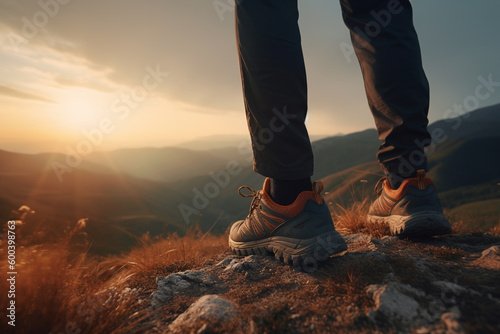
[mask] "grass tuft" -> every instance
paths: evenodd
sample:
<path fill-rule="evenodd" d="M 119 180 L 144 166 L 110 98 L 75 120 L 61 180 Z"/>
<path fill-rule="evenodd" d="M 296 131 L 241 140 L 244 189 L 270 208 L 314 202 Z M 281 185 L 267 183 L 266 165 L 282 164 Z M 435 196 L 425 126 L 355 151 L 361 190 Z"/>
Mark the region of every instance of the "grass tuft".
<path fill-rule="evenodd" d="M 335 223 L 335 227 L 340 233 L 345 234 L 361 233 L 369 235 L 375 238 L 380 238 L 390 233 L 388 226 L 383 224 L 376 224 L 368 223 L 366 218 L 370 205 L 370 200 L 366 197 L 364 200 L 355 202 L 350 206 L 346 207 L 336 203 L 332 217 Z"/>
<path fill-rule="evenodd" d="M 103 258 L 90 257 L 85 250 L 76 255 L 70 241 L 78 235 L 84 235 L 85 224 L 81 221 L 56 243 L 32 245 L 19 245 L 16 251 L 16 269 L 18 273 L 16 280 L 16 326 L 25 333 L 46 332 L 59 333 L 64 332 L 99 333 L 137 332 L 152 327 L 147 311 L 148 296 L 156 289 L 154 278 L 158 275 L 167 275 L 173 272 L 200 267 L 227 249 L 227 236 L 219 236 L 205 235 L 202 243 L 198 242 L 202 235 L 195 230 L 182 238 L 174 234 L 164 239 L 153 239 L 146 235 L 140 240 L 139 245 L 128 254 Z M 0 250 L 3 258 L 7 258 L 5 239 L 0 244 Z M 7 293 L 0 295 L 0 305 L 7 307 Z M 1 291 L 8 291 L 7 280 L 1 280 L 0 287 Z M 7 261 L 2 261 L 0 268 L 4 273 L 9 271 Z M 139 299 L 144 299 L 144 304 L 137 303 Z"/>

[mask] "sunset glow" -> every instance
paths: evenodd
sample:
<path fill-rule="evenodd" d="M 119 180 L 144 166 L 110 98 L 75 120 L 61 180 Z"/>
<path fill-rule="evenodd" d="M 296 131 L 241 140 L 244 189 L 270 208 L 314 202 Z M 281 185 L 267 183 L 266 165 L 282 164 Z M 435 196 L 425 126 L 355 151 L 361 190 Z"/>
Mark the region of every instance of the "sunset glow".
<path fill-rule="evenodd" d="M 1 119 L 0 148 L 27 153 L 54 151 L 61 152 L 82 138 L 82 132 L 98 127 L 102 118 L 110 118 L 115 127 L 98 149 L 105 150 L 123 147 L 169 146 L 210 135 L 231 134 L 246 135 L 247 131 L 235 43 L 232 7 L 217 8 L 210 2 L 170 2 L 126 3 L 115 1 L 55 2 L 49 7 L 28 1 L 18 1 L 15 6 L 6 2 L 0 3 L 0 89 Z M 338 5 L 324 0 L 313 4 L 301 3 L 301 23 L 304 51 L 308 74 L 309 98 L 308 130 L 313 135 L 331 135 L 362 130 L 374 126 L 368 109 L 358 64 L 350 46 L 349 35 L 342 21 Z M 433 31 L 439 28 L 443 37 L 460 34 L 467 38 L 473 32 L 441 29 L 443 18 L 427 14 L 440 12 L 441 4 L 425 1 L 414 5 L 416 26 L 421 40 L 424 62 L 433 91 L 430 120 L 439 120 L 454 103 L 473 93 L 477 76 L 500 78 L 496 58 L 487 55 L 499 53 L 491 49 L 499 47 L 488 42 L 494 39 L 496 20 L 487 20 L 492 28 L 480 31 L 482 38 L 468 38 L 466 43 L 450 39 L 449 54 L 462 55 L 451 62 L 443 59 L 445 52 Z M 472 5 L 452 17 L 462 17 L 462 21 L 474 20 L 476 10 Z M 500 102 L 500 94 L 492 94 L 481 106 Z M 169 74 L 155 83 L 151 70 Z M 122 108 L 128 108 L 126 118 L 115 110 L 119 102 Z M 147 85 L 145 98 L 133 98 L 134 94 L 143 92 Z M 489 4 L 492 8 L 485 13 L 494 13 L 495 1 Z M 321 19 L 322 25 L 314 24 Z"/>

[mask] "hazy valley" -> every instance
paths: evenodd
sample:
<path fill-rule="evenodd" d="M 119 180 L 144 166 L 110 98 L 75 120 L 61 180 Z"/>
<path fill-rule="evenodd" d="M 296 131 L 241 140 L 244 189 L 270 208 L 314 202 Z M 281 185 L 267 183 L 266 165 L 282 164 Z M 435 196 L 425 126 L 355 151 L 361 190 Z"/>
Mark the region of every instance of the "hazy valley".
<path fill-rule="evenodd" d="M 144 233 L 154 236 L 176 232 L 182 235 L 196 224 L 204 231 L 222 234 L 233 220 L 245 218 L 250 201 L 237 195 L 238 186 L 247 185 L 259 190 L 264 178 L 252 172 L 249 142 L 239 137 L 223 138 L 187 143 L 188 148 L 175 147 L 131 149 L 92 153 L 76 166 L 57 176 L 54 166 L 65 165 L 68 157 L 62 154 L 41 154 L 31 155 L 0 151 L 0 182 L 2 189 L 0 196 L 0 215 L 3 221 L 17 216 L 12 211 L 25 204 L 36 212 L 25 218 L 25 230 L 35 242 L 58 237 L 82 218 L 88 218 L 86 232 L 92 242 L 89 251 L 95 254 L 118 253 L 129 250 Z M 432 123 L 429 128 L 434 140 L 428 151 L 431 169 L 430 176 L 435 180 L 448 215 L 482 227 L 494 226 L 500 220 L 500 134 L 497 129 L 500 122 L 500 106 L 496 105 L 454 118 Z M 374 185 L 382 175 L 375 159 L 375 153 L 380 143 L 374 129 L 321 139 L 313 143 L 316 171 L 314 178 L 323 180 L 327 199 L 333 212 L 339 204 L 345 206 L 372 195 Z M 192 150 L 196 145 L 207 150 Z"/>

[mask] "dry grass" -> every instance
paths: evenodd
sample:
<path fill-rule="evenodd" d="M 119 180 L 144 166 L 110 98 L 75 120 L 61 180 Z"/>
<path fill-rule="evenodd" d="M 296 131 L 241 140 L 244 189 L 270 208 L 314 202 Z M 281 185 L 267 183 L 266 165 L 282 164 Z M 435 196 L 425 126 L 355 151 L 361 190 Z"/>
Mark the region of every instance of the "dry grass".
<path fill-rule="evenodd" d="M 479 233 L 486 232 L 486 231 L 478 226 L 473 225 L 463 220 L 449 219 L 451 223 L 453 232 L 459 234 L 464 234 Z"/>
<path fill-rule="evenodd" d="M 389 235 L 389 228 L 387 225 L 379 224 L 369 224 L 366 219 L 367 214 L 370 206 L 370 200 L 366 197 L 363 201 L 354 202 L 350 207 L 345 207 L 339 204 L 336 204 L 332 217 L 335 223 L 335 227 L 340 233 L 345 234 L 361 233 L 369 235 L 375 238 L 380 238 L 386 235 Z"/>
<path fill-rule="evenodd" d="M 201 236 L 196 229 L 183 238 L 174 235 L 162 240 L 152 239 L 146 236 L 140 240 L 141 245 L 126 255 L 112 257 L 104 259 L 88 258 L 85 251 L 77 256 L 70 252 L 70 239 L 80 233 L 81 226 L 77 226 L 63 239 L 56 243 L 31 246 L 17 246 L 16 255 L 16 269 L 18 273 L 16 280 L 16 328 L 18 333 L 53 332 L 107 333 L 132 332 L 152 326 L 147 320 L 146 305 L 138 308 L 137 299 L 148 297 L 155 285 L 154 277 L 201 266 L 209 259 L 227 250 L 227 236 Z M 7 258 L 6 245 L 3 240 L 0 249 L 3 259 Z M 2 293 L 0 299 L 2 307 L 8 303 L 7 294 Z M 3 273 L 7 272 L 7 261 L 2 261 L 0 269 Z M 1 281 L 0 288 L 4 291 L 8 291 L 5 279 Z M 124 288 L 140 288 L 131 293 Z"/>
<path fill-rule="evenodd" d="M 489 230 L 489 234 L 490 233 L 494 235 L 500 236 L 500 221 L 499 224 Z"/>
<path fill-rule="evenodd" d="M 366 217 L 371 203 L 369 198 L 365 198 L 364 200 L 355 202 L 349 206 L 344 206 L 337 203 L 332 209 L 332 218 L 334 221 L 336 229 L 343 234 L 362 233 L 370 236 L 374 238 L 380 238 L 387 235 L 390 235 L 390 231 L 388 225 L 378 224 L 374 224 L 368 223 Z M 486 228 L 455 217 L 446 217 L 451 221 L 452 229 L 454 234 L 472 234 L 489 233 L 495 235 L 500 235 L 500 223 L 492 228 Z M 448 216 L 446 210 L 444 215 Z"/>
<path fill-rule="evenodd" d="M 181 238 L 175 234 L 163 239 L 153 238 L 146 235 L 139 240 L 139 245 L 128 254 L 100 259 L 88 257 L 85 251 L 76 255 L 70 251 L 70 240 L 83 233 L 81 224 L 77 226 L 58 242 L 39 245 L 18 245 L 16 257 L 17 268 L 16 295 L 17 333 L 45 332 L 115 333 L 132 332 L 146 332 L 157 325 L 148 312 L 149 295 L 157 288 L 154 278 L 175 272 L 203 267 L 212 264 L 219 255 L 227 250 L 227 235 L 217 236 L 203 235 L 196 228 Z M 370 257 L 357 257 L 354 263 L 346 258 L 331 258 L 331 264 L 323 267 L 308 282 L 297 285 L 291 278 L 295 274 L 286 266 L 278 266 L 271 272 L 261 272 L 257 279 L 248 284 L 250 278 L 243 276 L 235 279 L 234 284 L 245 284 L 245 289 L 231 290 L 224 296 L 240 305 L 241 311 L 250 313 L 261 312 L 259 317 L 262 328 L 275 331 L 289 321 L 299 326 L 336 323 L 339 329 L 354 329 L 370 332 L 373 327 L 361 317 L 373 304 L 364 291 L 366 285 L 380 283 L 389 271 L 389 265 L 395 268 L 395 276 L 417 288 L 426 289 L 429 284 L 412 261 L 404 254 L 391 256 L 387 262 Z M 346 207 L 336 205 L 333 215 L 336 227 L 342 233 L 362 233 L 378 238 L 388 234 L 388 227 L 381 225 L 367 224 L 365 217 L 369 207 L 368 199 Z M 443 262 L 458 261 L 465 255 L 464 251 L 454 248 L 429 245 L 422 248 L 432 258 Z M 182 296 L 164 310 L 164 320 L 172 320 L 194 301 L 194 297 Z M 479 232 L 461 221 L 453 223 L 454 233 Z M 255 303 L 256 299 L 268 302 L 273 311 L 263 311 L 263 306 Z M 489 230 L 492 239 L 500 234 L 500 224 Z M 0 244 L 1 257 L 6 258 L 6 245 L 3 239 Z M 462 278 L 464 284 L 476 284 L 473 276 Z M 6 306 L 8 294 L 1 294 L 0 300 L 2 307 Z M 1 291 L 7 291 L 6 280 L 1 280 L 0 286 Z M 1 261 L 0 270 L 7 272 L 7 261 Z M 301 302 L 301 312 L 295 309 L 297 300 Z M 443 276 L 457 273 L 448 273 L 443 269 Z M 282 277 L 278 283 L 273 277 Z M 145 300 L 141 305 L 136 302 L 141 299 Z M 292 314 L 300 314 L 291 320 Z M 469 240 L 472 236 L 463 236 Z"/>

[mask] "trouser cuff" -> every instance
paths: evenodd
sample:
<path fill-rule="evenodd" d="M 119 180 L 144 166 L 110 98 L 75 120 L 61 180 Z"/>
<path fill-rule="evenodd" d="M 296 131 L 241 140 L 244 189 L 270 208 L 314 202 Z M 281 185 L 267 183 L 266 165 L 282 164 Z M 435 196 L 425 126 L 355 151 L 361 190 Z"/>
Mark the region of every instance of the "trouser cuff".
<path fill-rule="evenodd" d="M 382 170 L 383 170 L 393 189 L 397 189 L 402 182 L 406 179 L 416 177 L 417 175 L 417 171 L 422 169 L 427 172 L 429 168 L 428 163 L 426 158 L 421 161 L 412 161 L 408 156 L 403 156 L 393 160 L 381 163 Z"/>

